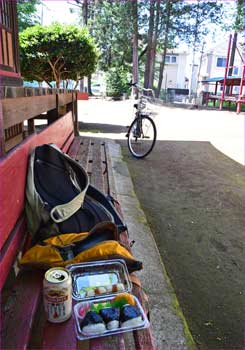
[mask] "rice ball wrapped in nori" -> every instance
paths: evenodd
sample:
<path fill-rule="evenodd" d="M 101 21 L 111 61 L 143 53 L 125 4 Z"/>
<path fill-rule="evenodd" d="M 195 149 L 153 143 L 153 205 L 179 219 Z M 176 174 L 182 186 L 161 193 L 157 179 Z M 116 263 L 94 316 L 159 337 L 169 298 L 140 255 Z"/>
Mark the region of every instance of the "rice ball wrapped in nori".
<path fill-rule="evenodd" d="M 135 327 L 139 326 L 143 324 L 142 316 L 140 311 L 136 306 L 130 305 L 124 305 L 121 310 L 120 317 L 121 326 L 122 328 L 127 327 Z"/>
<path fill-rule="evenodd" d="M 120 308 L 111 307 L 109 308 L 105 308 L 101 310 L 100 309 L 100 314 L 106 324 L 107 329 L 109 330 L 113 330 L 118 328 L 119 326 Z"/>
<path fill-rule="evenodd" d="M 91 334 L 102 333 L 106 330 L 106 328 L 102 318 L 99 314 L 94 311 L 88 311 L 86 314 L 86 315 L 82 321 L 81 320 L 80 326 L 83 333 Z"/>

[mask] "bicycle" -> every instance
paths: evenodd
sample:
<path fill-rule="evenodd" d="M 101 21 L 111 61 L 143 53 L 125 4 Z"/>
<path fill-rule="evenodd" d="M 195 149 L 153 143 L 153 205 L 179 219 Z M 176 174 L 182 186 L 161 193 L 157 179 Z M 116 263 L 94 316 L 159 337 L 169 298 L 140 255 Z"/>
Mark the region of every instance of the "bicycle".
<path fill-rule="evenodd" d="M 144 158 L 152 151 L 156 141 L 157 133 L 155 124 L 153 120 L 150 116 L 151 112 L 143 112 L 146 106 L 146 102 L 150 99 L 142 93 L 144 92 L 150 92 L 154 99 L 154 93 L 152 89 L 146 89 L 141 87 L 135 83 L 129 83 L 130 87 L 135 87 L 140 94 L 139 101 L 134 106 L 136 109 L 135 118 L 129 127 L 127 134 L 126 133 L 128 147 L 130 152 L 134 157 L 139 158 Z"/>

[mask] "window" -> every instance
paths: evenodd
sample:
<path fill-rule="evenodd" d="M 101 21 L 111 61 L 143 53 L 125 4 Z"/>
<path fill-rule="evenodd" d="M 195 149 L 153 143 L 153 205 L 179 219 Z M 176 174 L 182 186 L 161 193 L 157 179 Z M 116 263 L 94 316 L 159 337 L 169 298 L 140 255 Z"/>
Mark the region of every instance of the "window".
<path fill-rule="evenodd" d="M 233 73 L 231 74 L 235 75 L 238 75 L 238 67 L 233 67 Z"/>
<path fill-rule="evenodd" d="M 11 29 L 12 27 L 11 19 L 12 21 L 11 14 L 11 4 L 10 2 L 2 1 L 1 4 L 2 5 L 1 12 L 1 22 L 7 29 Z"/>
<path fill-rule="evenodd" d="M 176 56 L 168 55 L 165 57 L 165 63 L 176 63 L 177 61 L 177 57 Z"/>
<path fill-rule="evenodd" d="M 217 60 L 217 67 L 226 67 L 226 58 L 222 57 L 218 57 Z"/>

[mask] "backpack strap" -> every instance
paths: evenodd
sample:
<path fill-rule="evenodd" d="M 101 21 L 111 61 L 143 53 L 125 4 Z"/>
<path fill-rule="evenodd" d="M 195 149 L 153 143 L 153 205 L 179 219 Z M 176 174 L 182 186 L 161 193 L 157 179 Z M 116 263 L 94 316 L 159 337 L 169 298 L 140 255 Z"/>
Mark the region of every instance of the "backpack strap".
<path fill-rule="evenodd" d="M 52 219 L 55 223 L 59 223 L 64 221 L 68 219 L 80 209 L 83 204 L 86 193 L 89 185 L 89 181 L 88 176 L 85 170 L 75 161 L 66 154 L 61 151 L 57 146 L 53 145 L 52 145 L 56 150 L 60 152 L 63 156 L 69 163 L 74 165 L 80 168 L 78 169 L 82 172 L 87 184 L 86 184 L 85 188 L 81 189 L 77 181 L 75 172 L 69 164 L 64 161 L 64 165 L 66 168 L 69 175 L 70 180 L 76 189 L 81 192 L 70 201 L 66 203 L 59 205 L 56 206 L 51 210 L 50 215 Z"/>
<path fill-rule="evenodd" d="M 84 198 L 86 193 L 86 189 L 80 193 L 69 202 L 64 204 L 58 205 L 53 208 L 50 213 L 50 215 L 52 219 L 55 223 L 59 223 L 64 221 L 68 219 L 79 210 L 79 209 L 82 205 L 84 201 Z"/>

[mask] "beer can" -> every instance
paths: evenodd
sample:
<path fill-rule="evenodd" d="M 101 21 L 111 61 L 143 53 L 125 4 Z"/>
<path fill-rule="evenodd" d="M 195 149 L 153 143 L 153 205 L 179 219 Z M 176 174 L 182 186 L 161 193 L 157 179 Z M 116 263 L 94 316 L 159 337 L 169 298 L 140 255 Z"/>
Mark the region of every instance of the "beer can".
<path fill-rule="evenodd" d="M 44 305 L 45 311 L 47 318 L 50 322 L 57 323 L 63 322 L 70 318 L 72 311 L 72 280 L 69 271 L 64 268 L 60 267 L 56 267 L 48 270 L 45 274 L 43 285 L 43 291 Z"/>

